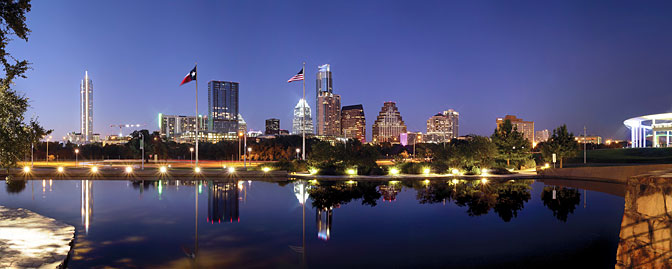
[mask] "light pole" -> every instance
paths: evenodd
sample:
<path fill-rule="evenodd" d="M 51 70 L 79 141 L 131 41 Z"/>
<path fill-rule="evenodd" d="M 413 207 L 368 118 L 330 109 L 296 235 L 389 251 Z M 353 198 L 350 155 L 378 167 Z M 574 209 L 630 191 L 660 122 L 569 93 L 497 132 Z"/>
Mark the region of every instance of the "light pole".
<path fill-rule="evenodd" d="M 144 136 L 141 132 L 140 134 L 140 140 L 141 158 L 141 170 L 144 170 L 144 160 L 145 162 L 144 155 Z"/>
<path fill-rule="evenodd" d="M 299 154 L 301 150 L 300 148 L 296 148 L 296 157 L 297 161 L 299 158 Z"/>
<path fill-rule="evenodd" d="M 584 153 L 584 166 L 586 163 L 586 141 L 587 143 L 586 138 L 586 128 L 584 125 L 584 135 L 583 139 Z"/>
<path fill-rule="evenodd" d="M 247 147 L 246 142 L 246 134 L 243 133 L 243 137 L 244 143 L 243 141 L 244 145 L 243 149 L 244 151 Z M 247 152 L 244 152 L 244 167 L 246 167 L 246 162 Z"/>
<path fill-rule="evenodd" d="M 193 155 L 194 149 L 192 146 L 190 149 L 190 162 L 193 166 Z"/>
<path fill-rule="evenodd" d="M 242 131 L 241 133 L 240 131 L 238 134 L 238 140 L 239 144 L 238 149 L 238 161 L 240 161 L 241 153 L 241 139 L 243 135 Z"/>
<path fill-rule="evenodd" d="M 78 157 L 79 149 L 75 149 L 76 159 L 76 168 L 78 165 Z"/>
<path fill-rule="evenodd" d="M 247 151 L 250 157 L 248 157 L 248 159 L 250 159 L 250 166 L 251 164 L 251 159 L 250 158 L 251 158 L 251 154 L 252 148 L 250 147 L 246 149 L 248 150 Z"/>
<path fill-rule="evenodd" d="M 52 137 L 53 136 L 49 136 L 48 138 L 47 136 L 46 151 L 46 162 L 48 165 L 49 157 L 49 141 Z"/>

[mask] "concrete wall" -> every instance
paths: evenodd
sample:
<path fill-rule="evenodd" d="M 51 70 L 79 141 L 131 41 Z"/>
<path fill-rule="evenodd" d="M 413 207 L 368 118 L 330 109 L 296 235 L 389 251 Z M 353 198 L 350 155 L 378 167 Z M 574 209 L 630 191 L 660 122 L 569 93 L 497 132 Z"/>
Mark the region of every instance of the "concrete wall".
<path fill-rule="evenodd" d="M 558 168 L 551 168 L 537 171 L 538 175 L 549 178 L 587 179 L 611 181 L 626 183 L 628 178 L 639 175 L 646 174 L 657 171 L 672 169 L 672 164 L 657 164 L 653 165 L 643 165 L 621 166 L 597 167 Z"/>

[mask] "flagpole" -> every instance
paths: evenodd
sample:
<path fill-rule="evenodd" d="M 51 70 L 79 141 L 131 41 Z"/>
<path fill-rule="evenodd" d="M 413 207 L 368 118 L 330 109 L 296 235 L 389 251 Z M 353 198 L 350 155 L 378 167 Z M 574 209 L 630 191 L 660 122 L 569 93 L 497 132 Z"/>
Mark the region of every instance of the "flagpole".
<path fill-rule="evenodd" d="M 196 76 L 195 83 L 196 103 L 196 131 L 195 140 L 196 138 L 195 147 L 196 154 L 195 163 L 196 167 L 198 167 L 199 155 L 199 127 L 200 121 L 198 111 L 198 80 Z M 195 63 L 195 69 L 197 74 L 197 68 L 197 63 Z"/>
<path fill-rule="evenodd" d="M 303 79 L 303 99 L 304 103 L 302 103 L 302 158 L 305 162 L 305 151 L 306 153 L 305 144 L 305 103 L 307 103 L 305 99 L 305 83 L 306 75 L 305 66 L 305 62 L 304 60 L 302 69 L 304 78 Z"/>

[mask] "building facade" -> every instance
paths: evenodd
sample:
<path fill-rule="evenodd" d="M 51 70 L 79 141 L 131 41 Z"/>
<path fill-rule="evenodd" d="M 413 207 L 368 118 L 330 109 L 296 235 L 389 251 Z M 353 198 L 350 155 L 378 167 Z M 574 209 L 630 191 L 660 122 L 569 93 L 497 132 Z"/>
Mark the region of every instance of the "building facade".
<path fill-rule="evenodd" d="M 584 136 L 580 135 L 582 136 L 576 136 L 575 139 L 578 143 L 583 144 L 602 144 L 602 137 L 600 136 Z"/>
<path fill-rule="evenodd" d="M 372 127 L 372 135 L 374 143 L 381 143 L 386 142 L 395 143 L 399 143 L 399 137 L 401 133 L 406 133 L 407 129 L 398 109 L 395 102 L 384 102 L 384 104 Z"/>
<path fill-rule="evenodd" d="M 312 116 L 311 109 L 305 99 L 300 99 L 294 109 L 293 115 L 292 130 L 292 134 L 299 135 L 303 134 L 304 132 L 307 134 L 312 134 L 314 129 L 312 120 Z"/>
<path fill-rule="evenodd" d="M 535 131 L 535 138 L 534 142 L 536 143 L 548 141 L 548 140 L 550 137 L 550 133 L 548 129 L 544 129 L 544 130 Z"/>
<path fill-rule="evenodd" d="M 357 105 L 345 106 L 341 109 L 341 124 L 342 136 L 347 139 L 353 139 L 358 140 L 363 143 L 366 142 L 366 124 L 363 106 L 360 104 Z"/>
<path fill-rule="evenodd" d="M 161 136 L 166 139 L 170 141 L 175 141 L 185 133 L 190 132 L 192 137 L 196 130 L 197 117 L 193 116 L 173 115 L 166 115 L 159 113 L 159 131 Z M 200 120 L 199 131 L 206 131 L 202 128 L 205 126 L 206 120 L 204 117 L 199 117 Z"/>
<path fill-rule="evenodd" d="M 268 135 L 279 135 L 280 133 L 280 120 L 275 118 L 270 118 L 272 119 L 267 119 L 265 122 L 265 134 Z"/>
<path fill-rule="evenodd" d="M 459 112 L 450 109 L 434 115 L 427 120 L 427 130 L 425 138 L 427 142 L 438 143 L 450 142 L 453 139 L 459 137 Z"/>
<path fill-rule="evenodd" d="M 238 113 L 238 133 L 243 133 L 243 134 L 247 133 L 247 126 L 246 122 L 240 113 L 239 115 Z"/>
<path fill-rule="evenodd" d="M 535 133 L 534 128 L 534 121 L 525 121 L 513 115 L 507 115 L 503 118 L 497 118 L 496 123 L 498 128 L 508 119 L 517 131 L 522 133 L 524 137 L 532 143 L 535 141 L 534 138 Z"/>
<path fill-rule="evenodd" d="M 85 78 L 81 81 L 80 88 L 80 132 L 83 137 L 83 143 L 88 143 L 92 141 L 93 135 L 93 86 L 92 81 L 88 75 L 88 71 L 85 71 Z"/>
<path fill-rule="evenodd" d="M 238 131 L 239 99 L 239 82 L 217 81 L 210 81 L 208 84 L 208 130 L 213 132 L 230 133 L 228 132 L 237 133 Z"/>
<path fill-rule="evenodd" d="M 329 64 L 318 66 L 318 71 L 316 81 L 316 120 L 315 133 L 319 136 L 332 136 L 336 137 L 341 135 L 340 110 L 340 95 L 333 94 L 333 79 Z"/>

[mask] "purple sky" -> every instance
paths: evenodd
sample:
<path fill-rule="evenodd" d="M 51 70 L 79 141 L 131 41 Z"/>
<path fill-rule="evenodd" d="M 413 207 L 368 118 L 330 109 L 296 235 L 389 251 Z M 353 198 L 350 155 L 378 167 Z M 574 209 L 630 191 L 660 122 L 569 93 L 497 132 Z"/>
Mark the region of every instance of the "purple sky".
<path fill-rule="evenodd" d="M 672 1 L 491 1 L 255 1 L 143 1 L 35 1 L 27 23 L 32 30 L 28 43 L 18 40 L 9 46 L 12 53 L 33 63 L 27 79 L 17 81 L 16 88 L 31 99 L 30 116 L 34 115 L 59 138 L 69 131 L 78 131 L 79 83 L 87 69 L 94 83 L 94 131 L 105 135 L 119 132 L 109 124 L 144 123 L 150 130 L 157 130 L 157 113 L 194 115 L 194 85 L 177 86 L 197 60 L 199 64 L 199 112 L 207 113 L 207 81 L 212 80 L 240 81 L 240 110 L 249 127 L 262 130 L 266 118 L 280 118 L 282 129 L 291 129 L 292 110 L 301 95 L 301 84 L 285 82 L 299 70 L 303 60 L 307 62 L 307 93 L 309 104 L 314 107 L 315 75 L 319 64 L 331 63 L 334 80 L 334 92 L 342 96 L 342 105 L 363 104 L 367 119 L 367 138 L 371 133 L 371 125 L 384 101 L 396 101 L 409 130 L 426 132 L 426 118 L 450 107 L 460 112 L 460 134 L 490 135 L 495 127 L 495 118 L 510 114 L 535 122 L 536 129 L 551 129 L 564 123 L 576 134 L 587 124 L 589 132 L 609 138 L 624 138 L 630 134 L 622 123 L 628 117 L 672 111 Z"/>

